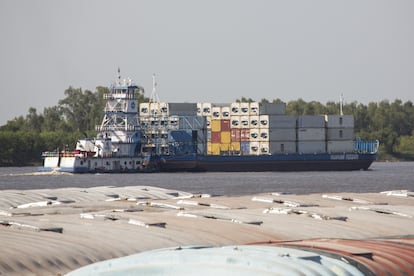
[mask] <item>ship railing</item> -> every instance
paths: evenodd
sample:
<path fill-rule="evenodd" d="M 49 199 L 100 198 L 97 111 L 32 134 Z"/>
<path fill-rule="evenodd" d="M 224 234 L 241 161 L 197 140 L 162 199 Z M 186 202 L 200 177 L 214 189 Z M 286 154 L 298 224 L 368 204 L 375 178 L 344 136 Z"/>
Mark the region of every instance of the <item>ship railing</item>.
<path fill-rule="evenodd" d="M 97 125 L 96 127 L 96 131 L 100 132 L 107 131 L 136 131 L 140 130 L 140 126 L 133 125 L 119 126 L 105 126 Z"/>
<path fill-rule="evenodd" d="M 377 153 L 379 149 L 379 142 L 378 140 L 374 141 L 367 141 L 359 139 L 358 139 L 354 141 L 354 151 L 360 153 Z"/>
<path fill-rule="evenodd" d="M 104 99 L 106 100 L 125 99 L 137 99 L 135 93 L 125 92 L 127 93 L 105 93 L 103 96 Z"/>

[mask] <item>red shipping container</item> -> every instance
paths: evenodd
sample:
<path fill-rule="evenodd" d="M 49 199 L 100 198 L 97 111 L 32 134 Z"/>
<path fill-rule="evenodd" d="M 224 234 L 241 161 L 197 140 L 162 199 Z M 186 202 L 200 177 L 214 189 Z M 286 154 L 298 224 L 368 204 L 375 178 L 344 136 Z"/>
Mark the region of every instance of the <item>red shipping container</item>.
<path fill-rule="evenodd" d="M 241 140 L 241 133 L 240 129 L 233 129 L 235 128 L 231 129 L 231 141 L 234 142 L 240 142 Z"/>
<path fill-rule="evenodd" d="M 221 132 L 211 132 L 211 143 L 221 143 Z"/>
<path fill-rule="evenodd" d="M 250 139 L 250 129 L 241 129 L 241 141 L 249 141 Z"/>
<path fill-rule="evenodd" d="M 230 120 L 228 120 L 222 119 L 221 122 L 221 131 L 230 131 Z"/>

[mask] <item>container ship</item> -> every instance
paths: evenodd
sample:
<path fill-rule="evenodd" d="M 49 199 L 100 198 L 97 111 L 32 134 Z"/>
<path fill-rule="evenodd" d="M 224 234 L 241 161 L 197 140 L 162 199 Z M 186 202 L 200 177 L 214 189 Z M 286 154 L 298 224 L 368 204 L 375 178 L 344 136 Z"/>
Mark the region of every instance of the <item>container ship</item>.
<path fill-rule="evenodd" d="M 203 171 L 243 172 L 264 171 L 332 171 L 367 170 L 378 155 L 379 142 L 354 139 L 354 119 L 352 115 L 310 115 L 298 116 L 286 115 L 286 104 L 281 103 L 236 102 L 228 104 L 200 103 L 172 103 L 160 102 L 156 93 L 156 84 L 154 79 L 150 102 L 138 103 L 138 87 L 129 79 L 122 79 L 118 69 L 118 77 L 104 96 L 106 102 L 102 124 L 96 127 L 98 135 L 94 138 L 85 138 L 77 141 L 75 150 L 51 151 L 43 152 L 44 165 L 41 169 L 45 171 L 58 171 L 78 173 L 115 172 L 152 172 Z"/>

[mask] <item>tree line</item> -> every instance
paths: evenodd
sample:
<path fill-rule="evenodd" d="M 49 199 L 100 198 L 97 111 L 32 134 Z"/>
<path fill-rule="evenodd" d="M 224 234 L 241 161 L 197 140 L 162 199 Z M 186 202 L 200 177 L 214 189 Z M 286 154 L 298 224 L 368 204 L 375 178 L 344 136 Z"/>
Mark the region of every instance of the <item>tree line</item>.
<path fill-rule="evenodd" d="M 70 87 L 64 91 L 65 99 L 59 100 L 58 105 L 46 108 L 40 113 L 33 107 L 29 108 L 27 115 L 16 117 L 0 127 L 0 166 L 17 166 L 39 164 L 41 160 L 41 152 L 67 148 L 72 150 L 77 140 L 83 137 L 92 137 L 96 135 L 95 126 L 101 124 L 105 102 L 103 95 L 110 92 L 108 88 L 100 86 L 93 91 Z M 367 105 L 355 102 L 343 104 L 343 113 L 355 115 L 355 136 L 369 140 L 379 140 L 381 144 L 381 158 L 393 158 L 414 160 L 414 107 L 411 101 L 404 102 L 397 100 L 391 102 L 384 100 L 378 103 L 372 102 Z M 315 101 L 308 102 L 300 99 L 291 101 L 286 104 L 286 113 L 290 115 L 318 115 L 325 114 L 330 115 L 339 114 L 340 104 L 336 102 L 329 102 L 325 104 Z M 149 98 L 145 97 L 143 88 L 136 89 L 138 102 L 148 102 Z M 235 101 L 252 103 L 253 99 L 243 97 Z M 261 99 L 260 103 L 270 103 L 268 99 Z M 279 103 L 283 101 L 279 99 L 275 99 L 270 102 Z"/>

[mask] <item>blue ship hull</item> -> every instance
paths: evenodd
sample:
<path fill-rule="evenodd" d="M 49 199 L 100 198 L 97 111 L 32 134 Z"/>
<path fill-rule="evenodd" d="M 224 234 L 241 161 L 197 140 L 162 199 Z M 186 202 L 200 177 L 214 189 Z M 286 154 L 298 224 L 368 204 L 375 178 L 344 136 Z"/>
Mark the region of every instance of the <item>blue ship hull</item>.
<path fill-rule="evenodd" d="M 366 153 L 362 154 L 352 153 L 346 153 L 344 154 L 285 154 L 271 155 L 249 156 L 221 156 L 188 154 L 190 155 L 161 156 L 158 165 L 160 171 L 168 171 L 172 172 L 181 171 L 200 171 L 223 172 L 252 172 L 275 171 L 340 171 L 363 170 L 367 170 L 377 157 L 377 153 Z"/>

